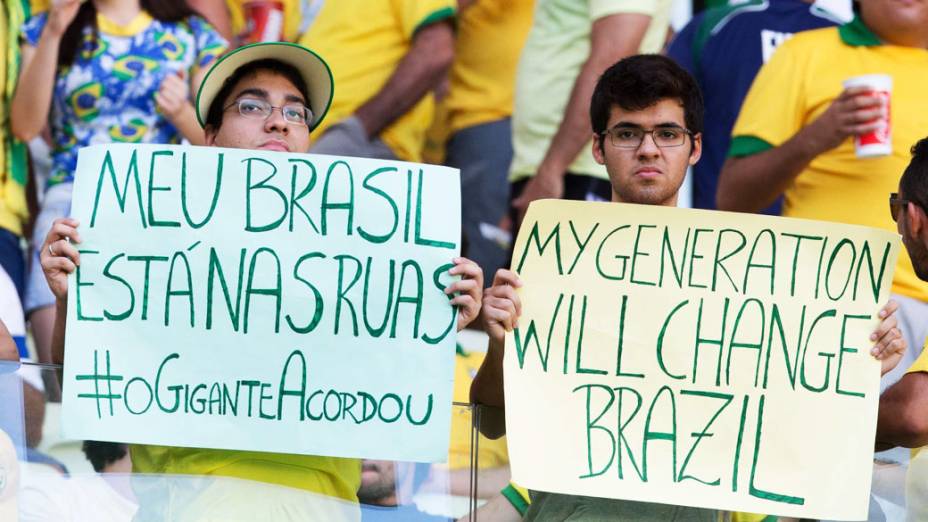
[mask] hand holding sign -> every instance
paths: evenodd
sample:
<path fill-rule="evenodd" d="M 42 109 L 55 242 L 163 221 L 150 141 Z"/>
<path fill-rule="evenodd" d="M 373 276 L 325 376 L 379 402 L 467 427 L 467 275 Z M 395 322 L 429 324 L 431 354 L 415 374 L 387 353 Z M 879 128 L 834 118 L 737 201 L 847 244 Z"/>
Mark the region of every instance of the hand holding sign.
<path fill-rule="evenodd" d="M 161 445 L 420 461 L 443 460 L 447 455 L 455 331 L 475 318 L 481 302 L 482 272 L 473 262 L 456 256 L 460 236 L 459 181 L 454 169 L 407 163 L 235 149 L 142 145 L 113 145 L 82 148 L 74 188 L 75 220 L 57 221 L 43 248 L 43 266 L 59 300 L 68 297 L 63 427 L 69 437 Z"/>
<path fill-rule="evenodd" d="M 485 291 L 483 313 L 489 337 L 495 341 L 502 341 L 507 333 L 518 327 L 518 318 L 521 314 L 521 301 L 516 290 L 522 286 L 522 281 L 513 271 L 501 269 L 496 272 L 492 286 Z"/>
<path fill-rule="evenodd" d="M 904 346 L 894 318 L 895 303 L 886 303 L 898 249 L 898 236 L 884 231 L 837 224 L 708 212 L 621 204 L 545 201 L 532 206 L 515 245 L 514 267 L 525 284 L 519 295 L 524 313 L 505 341 L 505 407 L 513 480 L 526 487 L 547 492 L 815 518 L 858 519 L 866 516 L 876 418 L 880 359 L 887 370 L 897 363 Z M 517 313 L 509 306 L 499 316 L 499 331 L 513 325 Z M 814 437 L 790 427 L 816 426 Z M 835 461 L 843 462 L 840 478 L 830 472 Z"/>
<path fill-rule="evenodd" d="M 898 303 L 890 299 L 880 311 L 878 316 L 882 319 L 876 330 L 871 334 L 870 339 L 876 343 L 871 350 L 872 355 L 881 361 L 881 375 L 884 375 L 896 367 L 906 350 L 906 342 L 901 332 L 897 326 L 898 320 L 894 314 L 898 309 Z"/>
<path fill-rule="evenodd" d="M 483 272 L 480 266 L 469 259 L 462 257 L 453 259 L 454 266 L 448 271 L 451 276 L 462 276 L 461 280 L 455 282 L 445 289 L 445 293 L 450 296 L 456 293 L 460 294 L 451 299 L 451 305 L 458 307 L 458 314 L 457 331 L 462 330 L 480 314 L 483 290 Z"/>
<path fill-rule="evenodd" d="M 75 271 L 80 262 L 80 254 L 73 244 L 81 243 L 77 229 L 79 221 L 69 218 L 59 218 L 54 221 L 40 250 L 40 260 L 46 279 L 52 292 L 59 301 L 67 298 L 67 276 Z"/>

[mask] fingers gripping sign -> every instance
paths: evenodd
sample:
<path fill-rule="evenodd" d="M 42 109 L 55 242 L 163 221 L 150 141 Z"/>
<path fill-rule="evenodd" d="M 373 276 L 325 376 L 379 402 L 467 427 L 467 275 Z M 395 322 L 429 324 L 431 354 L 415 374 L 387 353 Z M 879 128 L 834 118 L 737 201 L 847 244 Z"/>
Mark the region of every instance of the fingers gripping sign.
<path fill-rule="evenodd" d="M 875 343 L 870 353 L 881 362 L 881 375 L 885 375 L 896 366 L 904 354 L 907 347 L 906 342 L 898 326 L 898 321 L 895 314 L 899 306 L 895 300 L 889 300 L 879 313 L 881 321 L 876 330 L 871 335 L 869 339 Z"/>
<path fill-rule="evenodd" d="M 483 294 L 483 272 L 480 266 L 471 260 L 463 257 L 458 257 L 453 259 L 454 266 L 447 272 L 453 276 L 461 276 L 460 280 L 454 282 L 445 289 L 445 293 L 450 296 L 454 295 L 450 303 L 458 308 L 457 332 L 461 330 L 477 318 L 480 312 Z"/>
<path fill-rule="evenodd" d="M 493 285 L 484 292 L 482 313 L 486 324 L 488 334 L 492 340 L 502 341 L 506 333 L 518 327 L 518 320 L 522 312 L 522 305 L 517 290 L 522 287 L 522 281 L 515 272 L 501 268 L 494 277 Z"/>
<path fill-rule="evenodd" d="M 78 231 L 79 221 L 69 218 L 59 218 L 53 223 L 40 250 L 40 262 L 50 289 L 58 300 L 66 299 L 68 286 L 67 276 L 75 271 L 80 262 L 80 255 L 74 244 L 82 242 Z"/>

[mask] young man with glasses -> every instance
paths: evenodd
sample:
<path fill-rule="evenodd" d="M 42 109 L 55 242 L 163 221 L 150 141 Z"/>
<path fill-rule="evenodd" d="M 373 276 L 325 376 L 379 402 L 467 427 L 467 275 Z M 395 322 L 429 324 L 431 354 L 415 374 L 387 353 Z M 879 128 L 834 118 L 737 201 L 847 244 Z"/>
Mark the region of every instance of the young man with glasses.
<path fill-rule="evenodd" d="M 701 95 L 692 77 L 668 58 L 656 55 L 637 55 L 619 61 L 604 72 L 592 95 L 590 113 L 593 134 L 592 155 L 597 163 L 605 166 L 610 182 L 613 202 L 676 206 L 678 193 L 688 167 L 698 161 L 702 148 L 703 108 Z M 570 519 L 639 521 L 666 520 L 717 522 L 719 515 L 713 510 L 663 504 L 595 498 L 533 491 L 524 520 L 566 520 Z M 472 385 L 471 398 L 473 402 L 497 408 L 505 408 L 503 388 L 503 359 L 505 332 L 513 328 L 522 307 L 515 289 L 523 284 L 514 272 L 503 269 L 497 272 L 492 287 L 484 293 L 483 313 L 490 339 L 488 353 Z M 480 429 L 488 436 L 500 436 L 505 429 L 501 422 L 483 422 Z"/>
<path fill-rule="evenodd" d="M 166 476 L 156 481 L 141 481 L 147 486 L 135 489 L 141 508 L 135 520 L 174 520 L 202 510 L 215 520 L 248 519 L 297 520 L 343 520 L 337 504 L 324 502 L 327 497 L 357 503 L 357 492 L 361 482 L 361 467 L 359 459 L 230 450 L 140 445 L 130 445 L 134 473 L 231 477 L 250 480 L 234 494 L 227 489 L 235 482 L 202 481 L 203 491 L 178 491 L 190 483 L 178 480 L 175 486 Z M 310 133 L 323 120 L 331 101 L 334 85 L 328 66 L 317 54 L 299 45 L 284 43 L 263 43 L 242 47 L 220 58 L 205 76 L 196 99 L 197 118 L 204 128 L 207 146 L 304 153 L 309 149 Z M 67 317 L 67 275 L 74 271 L 80 259 L 75 245 L 80 239 L 75 220 L 57 219 L 41 248 L 41 261 L 49 286 L 55 295 L 57 309 L 53 348 L 55 362 L 63 362 L 65 321 Z M 463 278 L 449 286 L 448 293 L 460 293 L 450 301 L 459 308 L 458 327 L 459 331 L 479 314 L 483 285 L 481 268 L 466 258 L 456 258 L 449 273 Z M 318 495 L 303 495 L 307 491 Z"/>
<path fill-rule="evenodd" d="M 699 160 L 702 148 L 703 112 L 702 96 L 693 78 L 669 58 L 656 55 L 637 55 L 622 60 L 605 71 L 593 92 L 590 111 L 593 130 L 592 154 L 597 163 L 605 165 L 612 186 L 612 202 L 670 206 L 677 206 L 678 192 L 688 168 Z M 598 498 L 532 491 L 531 504 L 523 520 L 618 520 L 636 522 L 663 520 L 718 522 L 720 514 L 714 510 L 664 504 Z M 472 385 L 471 398 L 473 402 L 501 409 L 505 408 L 503 388 L 503 358 L 505 333 L 515 326 L 521 311 L 521 303 L 515 290 L 523 284 L 515 273 L 501 269 L 495 276 L 493 286 L 484 293 L 483 314 L 490 340 L 488 353 Z M 891 369 L 898 361 L 905 346 L 895 328 L 894 305 L 892 301 L 880 314 L 885 318 L 877 329 L 875 355 L 884 361 L 884 371 Z M 497 437 L 504 433 L 503 416 L 489 410 L 481 416 L 485 421 L 480 427 L 486 436 Z"/>

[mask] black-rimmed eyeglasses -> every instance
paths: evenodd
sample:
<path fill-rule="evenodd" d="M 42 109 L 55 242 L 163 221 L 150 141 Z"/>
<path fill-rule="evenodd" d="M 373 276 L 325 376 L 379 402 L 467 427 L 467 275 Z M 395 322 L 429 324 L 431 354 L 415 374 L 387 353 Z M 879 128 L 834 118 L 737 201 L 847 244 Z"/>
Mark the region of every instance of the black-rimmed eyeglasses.
<path fill-rule="evenodd" d="M 624 149 L 635 149 L 639 148 L 646 134 L 650 134 L 655 144 L 660 148 L 681 146 L 686 143 L 686 137 L 694 135 L 690 130 L 677 126 L 665 126 L 648 129 L 632 126 L 619 125 L 601 133 L 603 140 L 608 135 L 610 143 L 614 147 Z"/>
<path fill-rule="evenodd" d="M 260 119 L 267 120 L 274 110 L 280 110 L 282 116 L 287 122 L 307 127 L 312 120 L 313 114 L 309 108 L 299 103 L 288 103 L 280 107 L 273 106 L 268 102 L 263 100 L 248 98 L 242 98 L 231 103 L 223 109 L 225 111 L 237 105 L 240 114 L 244 117 L 254 119 Z"/>

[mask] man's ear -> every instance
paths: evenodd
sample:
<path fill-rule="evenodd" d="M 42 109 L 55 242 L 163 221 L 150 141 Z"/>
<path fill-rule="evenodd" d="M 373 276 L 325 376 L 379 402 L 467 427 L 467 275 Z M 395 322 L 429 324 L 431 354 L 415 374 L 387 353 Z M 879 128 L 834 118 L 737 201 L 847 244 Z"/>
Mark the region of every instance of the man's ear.
<path fill-rule="evenodd" d="M 702 133 L 697 133 L 692 136 L 691 143 L 692 143 L 689 160 L 689 165 L 694 165 L 698 162 L 701 157 L 702 149 Z"/>
<path fill-rule="evenodd" d="M 905 216 L 910 233 L 914 237 L 921 237 L 922 234 L 926 232 L 926 227 L 928 227 L 928 217 L 920 206 L 912 202 L 908 202 L 906 205 L 906 214 Z"/>
<path fill-rule="evenodd" d="M 598 164 L 605 165 L 605 160 L 603 146 L 603 135 L 594 133 L 592 143 L 592 154 L 595 160 Z"/>
<path fill-rule="evenodd" d="M 211 125 L 206 125 L 204 128 L 205 141 L 207 146 L 215 146 L 215 139 L 219 129 Z"/>

